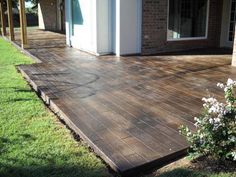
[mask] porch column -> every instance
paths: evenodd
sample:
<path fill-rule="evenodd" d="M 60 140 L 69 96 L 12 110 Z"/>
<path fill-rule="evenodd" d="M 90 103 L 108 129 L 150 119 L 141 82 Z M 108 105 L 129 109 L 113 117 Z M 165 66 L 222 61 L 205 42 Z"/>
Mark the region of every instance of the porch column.
<path fill-rule="evenodd" d="M 12 10 L 12 0 L 7 0 L 7 5 L 8 17 L 9 31 L 9 36 L 11 41 L 14 41 L 15 40 L 14 31 L 13 17 Z"/>
<path fill-rule="evenodd" d="M 235 28 L 234 41 L 233 48 L 232 61 L 232 66 L 235 66 L 236 68 L 236 25 L 235 23 Z"/>
<path fill-rule="evenodd" d="M 4 12 L 3 0 L 0 0 L 0 14 L 1 28 L 1 34 L 2 36 L 6 36 L 6 23 L 5 19 Z"/>
<path fill-rule="evenodd" d="M 21 40 L 22 48 L 27 48 L 28 46 L 27 31 L 27 24 L 26 20 L 25 7 L 25 0 L 19 0 L 20 12 L 20 18 L 21 34 Z"/>
<path fill-rule="evenodd" d="M 142 17 L 142 0 L 117 0 L 115 1 L 116 5 L 116 8 L 114 12 L 116 13 L 115 18 L 116 16 L 115 23 L 115 32 L 116 30 L 115 45 L 114 43 L 115 49 L 114 53 L 119 56 L 119 55 L 123 55 L 136 54 L 141 53 L 141 33 L 142 25 L 141 21 Z"/>

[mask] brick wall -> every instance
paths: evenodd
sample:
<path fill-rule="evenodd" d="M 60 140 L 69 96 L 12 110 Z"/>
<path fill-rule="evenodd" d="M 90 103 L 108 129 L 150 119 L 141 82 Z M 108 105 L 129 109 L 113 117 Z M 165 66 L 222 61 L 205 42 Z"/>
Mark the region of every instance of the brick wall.
<path fill-rule="evenodd" d="M 143 9 L 142 40 L 142 55 L 161 53 L 162 52 L 167 52 L 197 48 L 212 47 L 218 47 L 220 44 L 220 39 L 222 12 L 223 0 L 210 0 L 209 18 L 208 35 L 208 39 L 202 40 L 177 41 L 167 41 L 167 26 L 168 0 L 143 0 Z"/>
<path fill-rule="evenodd" d="M 56 31 L 57 29 L 57 0 L 39 0 L 38 7 L 38 12 L 39 24 L 39 28 L 42 29 Z"/>

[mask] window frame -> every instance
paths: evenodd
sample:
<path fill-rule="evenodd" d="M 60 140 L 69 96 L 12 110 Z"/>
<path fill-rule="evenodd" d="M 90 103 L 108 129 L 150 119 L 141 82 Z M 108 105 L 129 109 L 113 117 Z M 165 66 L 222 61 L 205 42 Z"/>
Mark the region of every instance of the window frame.
<path fill-rule="evenodd" d="M 208 39 L 208 34 L 209 18 L 210 2 L 210 0 L 207 0 L 207 11 L 206 15 L 207 13 L 206 18 L 206 27 L 205 36 L 201 37 L 191 37 L 175 38 L 177 39 L 171 38 L 173 39 L 168 38 L 169 21 L 169 8 L 170 0 L 168 0 L 167 15 L 167 30 L 166 37 L 167 41 L 180 41 L 195 40 L 203 40 Z"/>
<path fill-rule="evenodd" d="M 229 19 L 227 27 L 227 42 L 229 42 L 233 43 L 234 41 L 235 40 L 231 41 L 229 40 L 230 34 L 230 29 L 231 17 L 232 3 L 234 1 L 230 0 L 229 4 L 230 3 L 229 17 Z M 234 32 L 236 30 L 235 28 Z"/>

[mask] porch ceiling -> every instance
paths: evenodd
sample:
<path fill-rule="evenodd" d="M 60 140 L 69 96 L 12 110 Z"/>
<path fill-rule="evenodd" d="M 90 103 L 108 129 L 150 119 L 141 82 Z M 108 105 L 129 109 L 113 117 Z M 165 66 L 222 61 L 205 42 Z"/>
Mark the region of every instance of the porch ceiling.
<path fill-rule="evenodd" d="M 25 66 L 19 66 L 20 70 L 33 86 L 36 91 L 40 92 L 42 97 L 59 116 L 77 133 L 115 170 L 125 174 L 141 171 L 145 168 L 161 165 L 184 154 L 187 147 L 185 140 L 178 134 L 178 128 L 182 123 L 194 128 L 193 121 L 193 117 L 198 115 L 202 106 L 201 98 L 209 94 L 209 92 L 214 94 L 217 98 L 222 99 L 221 91 L 216 86 L 216 82 L 223 82 L 229 77 L 236 80 L 236 69 L 230 66 L 231 60 L 231 55 L 225 54 L 213 54 L 209 55 L 198 53 L 195 55 L 174 55 L 143 57 L 120 57 L 110 56 L 96 57 L 62 45 L 58 46 L 47 38 L 55 40 L 59 44 L 63 44 L 63 36 L 50 32 L 32 31 L 33 35 L 29 35 L 29 42 L 32 46 L 27 51 L 43 62 Z"/>

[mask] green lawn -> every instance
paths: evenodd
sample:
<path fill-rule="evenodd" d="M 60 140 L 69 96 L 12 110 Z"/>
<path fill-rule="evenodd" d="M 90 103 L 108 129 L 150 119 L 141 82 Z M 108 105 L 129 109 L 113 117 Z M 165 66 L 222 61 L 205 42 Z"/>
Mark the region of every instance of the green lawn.
<path fill-rule="evenodd" d="M 106 166 L 92 153 L 80 142 L 75 141 L 71 135 L 69 130 L 64 127 L 51 112 L 47 110 L 42 102 L 30 88 L 16 69 L 16 65 L 23 64 L 28 64 L 32 62 L 31 59 L 25 56 L 8 43 L 1 39 L 0 40 L 0 177 L 85 177 L 97 177 L 108 176 L 108 172 Z"/>

